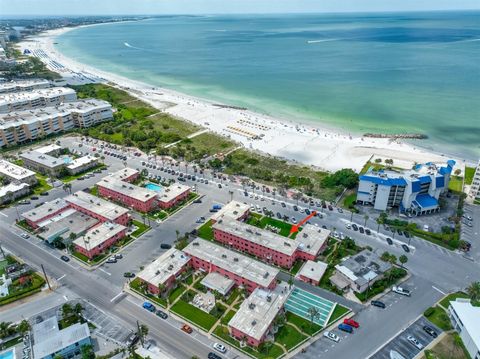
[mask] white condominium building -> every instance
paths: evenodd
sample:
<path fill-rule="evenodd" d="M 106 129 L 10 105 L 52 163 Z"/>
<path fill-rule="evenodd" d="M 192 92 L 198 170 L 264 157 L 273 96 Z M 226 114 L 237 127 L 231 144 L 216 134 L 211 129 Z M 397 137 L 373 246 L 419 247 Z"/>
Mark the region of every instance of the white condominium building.
<path fill-rule="evenodd" d="M 0 93 L 9 93 L 21 91 L 33 91 L 31 90 L 46 88 L 50 87 L 50 81 L 43 79 L 27 79 L 25 80 L 20 80 L 5 82 L 0 82 Z"/>
<path fill-rule="evenodd" d="M 480 201 L 480 160 L 476 168 L 476 169 L 471 186 L 469 194 L 470 199 L 473 201 Z"/>
<path fill-rule="evenodd" d="M 38 89 L 33 91 L 12 93 L 0 94 L 0 113 L 6 113 L 14 111 L 19 111 L 61 105 L 62 103 L 74 101 L 77 99 L 76 93 L 73 89 L 62 87 L 56 87 L 52 88 Z"/>
<path fill-rule="evenodd" d="M 94 99 L 89 99 L 66 103 L 59 106 L 53 107 L 49 107 L 26 111 L 13 112 L 8 114 L 0 114 L 0 148 L 6 146 L 18 144 L 22 143 L 53 134 L 71 130 L 76 127 L 81 128 L 89 127 L 108 120 L 112 119 L 113 115 L 111 105 L 107 102 Z"/>

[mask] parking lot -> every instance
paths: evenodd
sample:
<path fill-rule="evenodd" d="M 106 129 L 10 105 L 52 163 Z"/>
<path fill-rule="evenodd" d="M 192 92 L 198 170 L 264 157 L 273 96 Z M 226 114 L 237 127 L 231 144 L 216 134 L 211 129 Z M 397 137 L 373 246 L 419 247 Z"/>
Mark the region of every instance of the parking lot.
<path fill-rule="evenodd" d="M 470 243 L 471 243 L 470 255 L 478 260 L 480 257 L 480 206 L 475 205 L 465 204 L 464 209 L 464 216 L 472 218 L 472 222 L 466 218 L 462 218 L 461 233 L 461 239 Z M 466 224 L 468 223 L 472 226 Z"/>
<path fill-rule="evenodd" d="M 423 330 L 423 326 L 427 325 L 435 330 L 438 335 L 443 331 L 437 327 L 425 318 L 422 316 L 407 328 L 399 333 L 399 334 L 384 346 L 369 359 L 390 359 L 390 351 L 395 351 L 407 359 L 413 358 L 421 351 L 416 346 L 407 340 L 407 337 L 411 335 L 418 340 L 423 347 L 425 347 L 435 339 L 433 337 Z"/>

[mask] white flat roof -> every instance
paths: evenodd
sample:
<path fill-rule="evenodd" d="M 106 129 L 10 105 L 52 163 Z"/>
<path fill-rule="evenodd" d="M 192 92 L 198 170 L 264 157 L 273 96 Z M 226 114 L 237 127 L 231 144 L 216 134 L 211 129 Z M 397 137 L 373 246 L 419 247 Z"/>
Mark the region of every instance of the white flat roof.
<path fill-rule="evenodd" d="M 37 148 L 34 149 L 36 152 L 44 154 L 48 154 L 62 149 L 62 147 L 56 144 L 51 144 Z"/>
<path fill-rule="evenodd" d="M 97 160 L 94 156 L 88 155 L 87 155 L 74 159 L 69 165 L 68 163 L 67 168 L 71 169 L 75 169 L 91 163 L 94 162 L 98 161 Z"/>
<path fill-rule="evenodd" d="M 142 202 L 145 202 L 157 197 L 157 192 L 143 187 L 140 187 L 111 176 L 107 176 L 98 182 L 97 185 L 111 190 L 122 194 L 135 199 Z"/>
<path fill-rule="evenodd" d="M 240 221 L 235 220 L 226 216 L 225 218 L 219 220 L 213 224 L 212 228 L 235 235 L 246 240 L 271 249 L 289 256 L 293 255 L 297 249 L 299 242 L 272 232 L 268 230 L 259 228 Z"/>
<path fill-rule="evenodd" d="M 465 300 L 458 299 L 455 301 L 450 301 L 450 305 L 454 310 L 460 320 L 463 324 L 463 326 L 470 336 L 476 347 L 480 349 L 480 307 L 474 307 L 469 301 Z"/>
<path fill-rule="evenodd" d="M 328 239 L 330 235 L 331 231 L 326 229 L 320 228 L 316 226 L 309 224 L 304 224 L 302 231 L 298 233 L 295 239 L 298 244 L 298 249 L 302 251 L 316 256 L 319 252 L 321 248 Z"/>
<path fill-rule="evenodd" d="M 169 202 L 174 199 L 181 195 L 190 190 L 190 187 L 185 185 L 175 183 L 167 187 L 162 187 L 162 189 L 158 192 L 157 193 L 157 198 L 162 202 Z"/>
<path fill-rule="evenodd" d="M 10 193 L 14 194 L 19 191 L 25 189 L 23 188 L 29 187 L 29 185 L 25 183 L 16 184 L 12 183 L 9 184 L 5 186 L 0 186 L 0 197 L 3 197 L 8 194 L 6 193 L 12 192 Z"/>
<path fill-rule="evenodd" d="M 226 295 L 234 285 L 235 283 L 234 281 L 216 272 L 210 272 L 206 277 L 202 279 L 201 284 L 210 289 L 218 291 L 221 295 Z"/>
<path fill-rule="evenodd" d="M 42 79 L 26 79 L 22 80 L 15 80 L 7 82 L 0 82 L 0 93 L 8 92 L 9 91 L 13 91 L 30 87 L 31 86 L 38 86 L 38 87 L 42 86 L 46 87 L 50 86 L 50 82 L 48 80 Z"/>
<path fill-rule="evenodd" d="M 280 282 L 273 291 L 259 288 L 255 289 L 252 293 L 241 305 L 239 309 L 229 322 L 228 325 L 255 339 L 260 340 L 270 327 L 273 321 L 283 307 L 290 293 L 289 285 L 285 282 Z"/>
<path fill-rule="evenodd" d="M 22 217 L 27 219 L 33 222 L 36 222 L 52 213 L 58 211 L 67 207 L 69 205 L 62 199 L 56 199 L 58 200 L 43 203 L 41 206 L 32 209 L 22 214 Z"/>
<path fill-rule="evenodd" d="M 28 178 L 35 175 L 35 173 L 34 172 L 17 165 L 5 160 L 1 159 L 0 160 L 0 174 L 4 175 L 10 178 L 20 181 L 23 179 Z"/>
<path fill-rule="evenodd" d="M 34 358 L 43 358 L 53 354 L 63 349 L 71 346 L 85 339 L 90 337 L 90 332 L 87 323 L 80 324 L 79 322 L 56 332 L 52 332 L 50 336 L 40 341 L 35 340 L 33 347 Z"/>
<path fill-rule="evenodd" d="M 279 270 L 256 260 L 221 246 L 209 241 L 197 238 L 184 249 L 185 253 L 211 263 L 218 267 L 254 282 L 261 286 L 266 287 L 277 277 Z"/>
<path fill-rule="evenodd" d="M 85 249 L 87 251 L 98 246 L 102 244 L 109 239 L 126 229 L 126 227 L 122 225 L 116 223 L 110 222 L 106 222 L 94 227 L 89 230 L 82 236 L 74 240 L 74 244 Z"/>
<path fill-rule="evenodd" d="M 190 259 L 190 257 L 181 251 L 174 248 L 171 248 L 154 261 L 145 267 L 145 269 L 140 272 L 137 277 L 153 285 L 158 286 L 158 284 L 164 284 L 170 277 L 175 275 L 187 264 Z"/>
<path fill-rule="evenodd" d="M 36 163 L 48 168 L 55 168 L 61 166 L 65 164 L 63 160 L 59 158 L 54 157 L 47 154 L 43 154 L 39 152 L 35 151 L 29 151 L 21 154 L 20 156 L 22 159 L 29 160 Z"/>
<path fill-rule="evenodd" d="M 218 212 L 214 213 L 211 217 L 212 220 L 217 221 L 226 217 L 236 220 L 240 219 L 244 214 L 250 210 L 250 205 L 246 204 L 236 201 L 231 201 L 221 208 Z"/>
<path fill-rule="evenodd" d="M 61 212 L 53 217 L 38 224 L 45 231 L 40 234 L 40 236 L 48 240 L 54 237 L 62 236 L 64 238 L 69 238 L 70 233 L 79 234 L 98 224 L 98 220 L 72 209 L 66 209 L 65 211 Z"/>
<path fill-rule="evenodd" d="M 45 88 L 35 89 L 31 91 L 14 92 L 8 93 L 0 94 L 0 106 L 5 104 L 18 102 L 23 101 L 30 101 L 42 98 L 54 98 L 59 96 L 76 95 L 76 93 L 73 89 L 69 88 L 61 87 L 55 87 L 51 88 Z"/>
<path fill-rule="evenodd" d="M 316 262 L 308 260 L 304 264 L 298 273 L 297 276 L 303 276 L 307 278 L 309 278 L 316 281 L 320 281 L 324 274 L 328 266 L 326 263 L 320 261 Z"/>
<path fill-rule="evenodd" d="M 110 174 L 108 177 L 111 177 L 120 180 L 125 180 L 125 179 L 137 174 L 139 174 L 139 172 L 138 170 L 127 167 Z"/>
<path fill-rule="evenodd" d="M 74 204 L 87 210 L 95 213 L 101 216 L 106 218 L 111 221 L 115 221 L 119 217 L 129 212 L 129 210 L 114 203 L 110 202 L 98 197 L 83 191 L 79 191 L 65 198 L 65 201 Z"/>

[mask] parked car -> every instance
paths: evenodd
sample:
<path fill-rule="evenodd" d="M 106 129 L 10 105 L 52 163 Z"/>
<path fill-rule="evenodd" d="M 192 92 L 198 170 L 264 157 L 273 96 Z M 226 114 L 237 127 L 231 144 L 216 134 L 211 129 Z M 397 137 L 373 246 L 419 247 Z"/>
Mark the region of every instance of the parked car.
<path fill-rule="evenodd" d="M 123 259 L 123 255 L 121 254 L 115 254 L 114 257 L 115 259 L 120 260 L 118 259 Z"/>
<path fill-rule="evenodd" d="M 133 332 L 128 338 L 126 342 L 127 346 L 127 347 L 131 347 L 136 344 L 139 340 L 140 339 L 138 335 L 134 333 Z"/>
<path fill-rule="evenodd" d="M 208 355 L 208 359 L 222 359 L 219 355 L 213 352 L 210 352 Z"/>
<path fill-rule="evenodd" d="M 370 229 L 366 228 L 368 229 L 365 229 L 365 234 L 367 235 L 371 235 L 371 233 Z"/>
<path fill-rule="evenodd" d="M 163 249 L 169 249 L 173 247 L 169 244 L 165 243 L 161 243 L 160 248 Z"/>
<path fill-rule="evenodd" d="M 298 208 L 295 204 L 293 207 L 294 211 L 298 211 Z"/>
<path fill-rule="evenodd" d="M 69 262 L 70 260 L 70 258 L 68 256 L 64 255 L 63 255 L 59 258 L 65 262 Z"/>
<path fill-rule="evenodd" d="M 410 334 L 407 338 L 408 341 L 415 346 L 418 350 L 422 350 L 424 346 L 413 336 L 411 335 Z"/>
<path fill-rule="evenodd" d="M 336 342 L 339 342 L 340 338 L 335 334 L 331 332 L 327 331 L 326 330 L 323 334 L 324 337 Z"/>
<path fill-rule="evenodd" d="M 354 320 L 350 318 L 345 318 L 343 322 L 343 323 L 351 326 L 355 328 L 359 328 L 359 323 Z"/>
<path fill-rule="evenodd" d="M 37 196 L 33 196 L 29 198 L 32 200 L 37 200 L 40 198 Z"/>
<path fill-rule="evenodd" d="M 183 327 L 182 325 L 181 330 L 189 334 L 190 334 L 194 331 L 193 330 L 189 325 L 185 324 L 183 324 Z"/>
<path fill-rule="evenodd" d="M 31 236 L 26 233 L 21 233 L 20 236 L 25 239 L 31 238 L 29 237 Z"/>
<path fill-rule="evenodd" d="M 135 276 L 135 274 L 131 272 L 125 272 L 124 275 L 125 278 L 134 278 Z"/>
<path fill-rule="evenodd" d="M 22 200 L 18 202 L 18 204 L 23 205 L 27 205 L 31 203 L 30 201 L 26 200 Z"/>
<path fill-rule="evenodd" d="M 408 290 L 399 286 L 393 286 L 392 291 L 399 294 L 406 296 L 410 296 L 411 294 L 412 293 Z"/>
<path fill-rule="evenodd" d="M 356 224 L 352 224 L 352 228 L 354 231 L 358 231 L 358 226 Z"/>
<path fill-rule="evenodd" d="M 351 229 L 352 227 L 350 223 L 347 223 L 346 226 L 347 229 Z"/>
<path fill-rule="evenodd" d="M 111 264 L 116 263 L 117 263 L 117 259 L 116 258 L 112 256 L 113 257 L 108 258 L 106 262 L 107 263 Z"/>
<path fill-rule="evenodd" d="M 349 333 L 353 333 L 353 327 L 349 325 L 342 323 L 338 326 L 338 328 L 339 330 L 344 331 Z"/>
<path fill-rule="evenodd" d="M 385 309 L 386 307 L 385 303 L 382 302 L 377 300 L 372 300 L 371 303 L 372 306 L 374 306 Z"/>
<path fill-rule="evenodd" d="M 408 253 L 410 252 L 410 248 L 405 244 L 402 244 L 402 247 L 404 251 Z"/>
<path fill-rule="evenodd" d="M 222 353 L 226 353 L 227 349 L 226 348 L 223 344 L 215 342 L 213 345 L 213 348 L 218 351 Z"/>
<path fill-rule="evenodd" d="M 389 245 L 393 245 L 393 242 L 391 238 L 387 237 L 386 240 Z"/>
<path fill-rule="evenodd" d="M 434 329 L 427 325 L 425 325 L 424 327 L 423 325 L 423 330 L 428 334 L 434 338 L 436 338 L 438 335 L 436 331 Z"/>
<path fill-rule="evenodd" d="M 163 319 L 167 319 L 168 317 L 168 315 L 164 312 L 160 310 L 157 310 L 156 313 L 156 315 Z"/>
<path fill-rule="evenodd" d="M 45 191 L 47 192 L 43 192 L 39 194 L 42 196 L 48 196 L 49 194 L 49 192 Z"/>
<path fill-rule="evenodd" d="M 155 312 L 156 308 L 155 307 L 152 303 L 145 301 L 142 305 L 143 308 L 151 312 Z"/>

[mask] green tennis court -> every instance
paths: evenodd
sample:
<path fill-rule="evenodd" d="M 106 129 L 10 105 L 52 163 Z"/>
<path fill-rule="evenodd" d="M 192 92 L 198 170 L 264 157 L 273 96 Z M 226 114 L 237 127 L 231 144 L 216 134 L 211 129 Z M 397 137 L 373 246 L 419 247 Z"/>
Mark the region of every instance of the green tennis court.
<path fill-rule="evenodd" d="M 313 322 L 323 327 L 328 321 L 336 305 L 337 304 L 302 289 L 295 287 L 288 299 L 285 305 L 285 309 L 301 317 L 310 321 L 311 319 L 311 315 L 309 311 L 312 307 L 316 308 L 319 314 L 314 318 Z"/>

